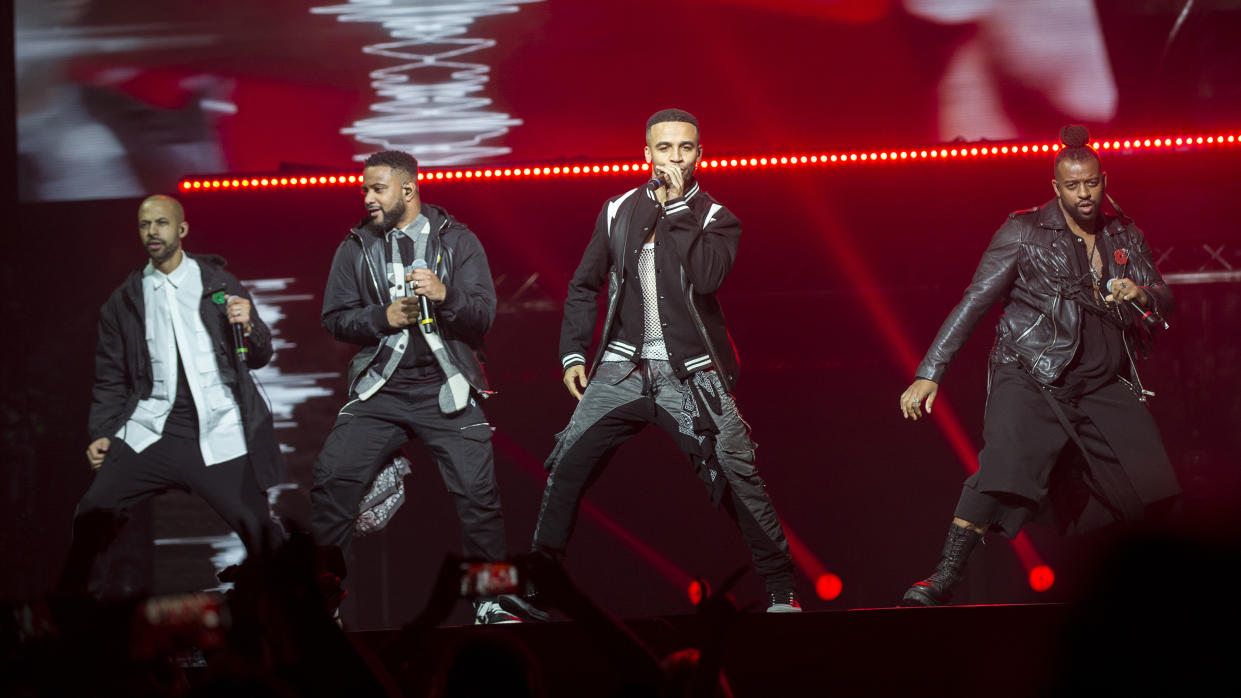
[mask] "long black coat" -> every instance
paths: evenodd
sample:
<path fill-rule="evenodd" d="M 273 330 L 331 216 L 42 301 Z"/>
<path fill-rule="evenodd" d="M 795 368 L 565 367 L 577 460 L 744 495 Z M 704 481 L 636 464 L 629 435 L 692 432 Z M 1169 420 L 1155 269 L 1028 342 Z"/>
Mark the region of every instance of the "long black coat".
<path fill-rule="evenodd" d="M 101 307 L 95 362 L 95 381 L 92 391 L 88 428 L 90 440 L 112 436 L 128 421 L 139 401 L 150 397 L 153 388 L 152 365 L 145 334 L 145 314 L 142 274 L 145 265 L 132 272 Z M 248 370 L 240 370 L 232 346 L 231 330 L 222 307 L 211 299 L 217 291 L 250 299 L 250 295 L 233 275 L 223 269 L 226 260 L 216 255 L 189 255 L 199 264 L 202 276 L 203 296 L 200 303 L 200 316 L 211 338 L 223 384 L 228 386 L 241 410 L 248 451 L 258 484 L 265 489 L 286 480 L 284 464 L 275 436 L 272 417 Z M 248 339 L 247 369 L 257 369 L 267 364 L 272 356 L 271 332 L 251 305 L 251 333 Z"/>

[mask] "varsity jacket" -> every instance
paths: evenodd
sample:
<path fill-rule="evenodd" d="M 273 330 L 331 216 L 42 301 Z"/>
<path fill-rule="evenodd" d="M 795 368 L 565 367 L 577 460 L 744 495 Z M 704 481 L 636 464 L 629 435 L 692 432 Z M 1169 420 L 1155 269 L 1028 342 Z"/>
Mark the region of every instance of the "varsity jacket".
<path fill-rule="evenodd" d="M 660 205 L 646 187 L 634 189 L 606 201 L 589 242 L 567 290 L 559 351 L 563 370 L 585 362 L 598 314 L 596 298 L 606 282 L 608 299 L 599 348 L 588 372 L 593 376 L 604 353 L 609 352 L 637 362 L 644 339 L 643 300 L 637 274 L 637 260 L 646 237 L 655 229 L 656 288 L 663 335 L 670 365 L 682 381 L 699 370 L 714 369 L 726 390 L 731 390 L 738 379 L 739 361 L 716 295 L 734 263 L 741 232 L 740 220 L 691 181 L 684 195 Z"/>
<path fill-rule="evenodd" d="M 445 300 L 430 305 L 439 332 L 454 365 L 482 398 L 490 395 L 483 368 L 484 337 L 495 319 L 496 296 L 485 252 L 476 235 L 440 207 L 423 203 L 420 209 L 431 225 L 425 258 L 432 260 L 431 269 L 447 288 Z M 357 381 L 377 357 L 383 337 L 400 331 L 389 326 L 386 311 L 392 300 L 384 267 L 386 240 L 364 226 L 365 220 L 349 232 L 337 249 L 325 289 L 321 324 L 336 340 L 362 346 L 350 362 L 348 373 L 348 393 L 354 397 Z"/>
<path fill-rule="evenodd" d="M 153 368 L 146 338 L 144 297 L 142 283 L 144 265 L 131 273 L 101 307 L 95 363 L 95 382 L 92 390 L 88 429 L 91 440 L 115 435 L 129 420 L 139 401 L 150 397 L 153 389 Z M 240 370 L 232 342 L 232 333 L 223 306 L 212 299 L 218 291 L 251 299 L 234 275 L 224 270 L 225 259 L 214 255 L 190 255 L 198 263 L 201 271 L 203 294 L 200 304 L 200 317 L 211 339 L 222 382 L 229 387 L 240 410 L 249 458 L 259 485 L 265 489 L 286 480 L 284 464 L 275 435 L 272 417 L 248 370 Z M 270 330 L 251 305 L 251 333 L 247 338 L 246 369 L 257 369 L 267 365 L 273 354 Z"/>
<path fill-rule="evenodd" d="M 918 369 L 915 376 L 940 382 L 946 369 L 985 314 L 997 302 L 1003 302 L 1004 314 L 1000 317 L 992 357 L 993 365 L 1016 362 L 1042 384 L 1051 385 L 1060 377 L 1080 346 L 1081 308 L 1072 299 L 1079 280 L 1071 264 L 1074 237 L 1055 198 L 1040 207 L 1012 213 L 992 239 L 963 298 L 946 319 Z M 1173 295 L 1155 266 L 1153 256 L 1141 230 L 1127 217 L 1107 211 L 1099 235 L 1105 235 L 1114 253 L 1103 259 L 1103 280 L 1128 277 L 1144 288 L 1150 300 L 1150 309 L 1167 318 L 1173 310 Z M 1129 362 L 1129 377 L 1140 397 L 1143 389 L 1137 375 L 1135 357 L 1150 351 L 1151 333 L 1129 305 L 1119 306 L 1127 325 L 1123 338 Z"/>

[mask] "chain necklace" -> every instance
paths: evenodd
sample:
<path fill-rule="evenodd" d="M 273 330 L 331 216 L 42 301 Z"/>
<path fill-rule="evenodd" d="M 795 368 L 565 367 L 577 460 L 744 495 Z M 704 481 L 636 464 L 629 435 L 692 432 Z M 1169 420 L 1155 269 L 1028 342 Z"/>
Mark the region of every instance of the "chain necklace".
<path fill-rule="evenodd" d="M 1095 257 L 1096 249 L 1096 238 L 1091 241 L 1089 249 L 1087 261 L 1091 279 L 1095 294 L 1096 300 L 1103 297 L 1100 291 L 1101 274 L 1095 267 L 1093 261 Z"/>

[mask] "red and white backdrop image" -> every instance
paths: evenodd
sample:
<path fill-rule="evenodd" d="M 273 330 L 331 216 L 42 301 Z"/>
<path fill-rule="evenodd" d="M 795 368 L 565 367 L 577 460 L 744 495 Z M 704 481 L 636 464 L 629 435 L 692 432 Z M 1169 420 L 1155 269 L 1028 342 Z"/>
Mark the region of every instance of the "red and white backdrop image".
<path fill-rule="evenodd" d="M 704 122 L 703 142 L 717 154 L 862 145 L 883 147 L 932 141 L 1050 137 L 1056 125 L 1072 121 L 1115 132 L 1145 128 L 1221 128 L 1240 111 L 1238 11 L 1232 3 L 1104 0 L 696 0 L 676 4 L 646 0 L 425 2 L 420 0 L 130 3 L 122 0 L 16 0 L 14 9 L 20 187 L 23 201 L 135 196 L 172 187 L 188 174 L 274 171 L 282 165 L 344 166 L 385 147 L 409 150 L 426 165 L 560 160 L 628 155 L 644 115 L 673 104 L 696 113 Z"/>

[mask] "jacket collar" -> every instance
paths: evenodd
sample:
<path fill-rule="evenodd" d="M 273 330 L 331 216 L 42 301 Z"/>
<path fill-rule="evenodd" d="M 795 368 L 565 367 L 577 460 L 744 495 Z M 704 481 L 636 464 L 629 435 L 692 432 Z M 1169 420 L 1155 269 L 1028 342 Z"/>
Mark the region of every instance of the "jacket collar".
<path fill-rule="evenodd" d="M 174 289 L 179 289 L 198 268 L 198 263 L 188 254 L 183 252 L 182 262 L 171 273 L 165 274 L 154 268 L 153 263 L 148 261 L 142 272 L 143 278 L 150 278 L 155 289 L 162 289 L 165 283 L 170 283 Z"/>
<path fill-rule="evenodd" d="M 441 207 L 423 202 L 420 208 L 420 213 L 427 218 L 430 224 L 430 231 L 433 237 L 444 228 L 456 222 L 454 218 Z M 366 227 L 367 217 L 363 217 L 350 231 L 350 235 L 356 236 L 364 242 L 370 241 L 381 240 L 383 236 L 377 236 L 369 232 Z"/>

